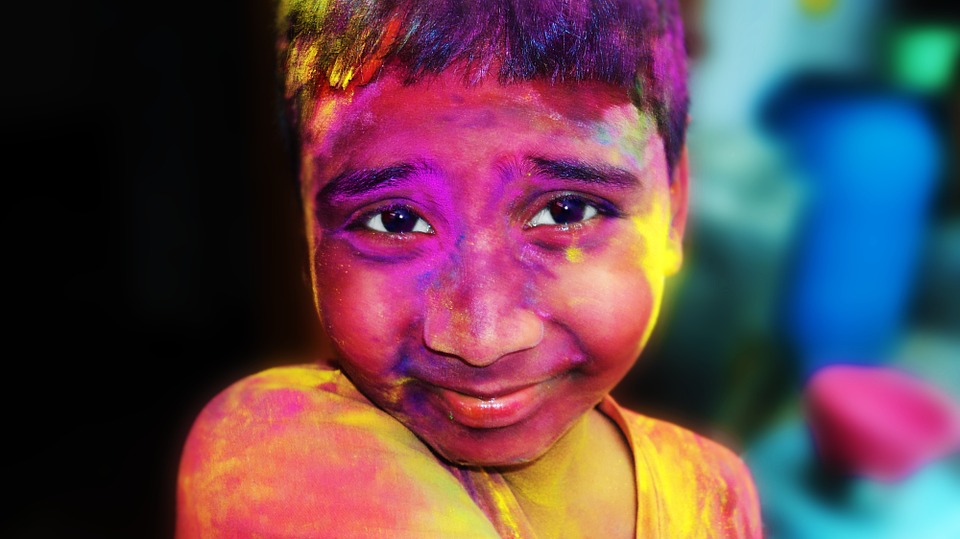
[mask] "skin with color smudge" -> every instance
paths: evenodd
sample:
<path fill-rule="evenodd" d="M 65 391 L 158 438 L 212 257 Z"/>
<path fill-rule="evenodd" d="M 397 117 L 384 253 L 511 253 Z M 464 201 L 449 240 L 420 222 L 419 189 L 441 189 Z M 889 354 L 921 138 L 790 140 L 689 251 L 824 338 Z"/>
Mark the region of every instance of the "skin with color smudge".
<path fill-rule="evenodd" d="M 658 316 L 665 277 L 679 269 L 688 177 L 683 149 L 687 100 L 682 24 L 676 2 L 533 2 L 512 0 L 399 2 L 283 0 L 278 6 L 278 59 L 283 79 L 284 113 L 297 149 L 315 304 L 336 352 L 313 363 L 269 369 L 231 385 L 204 407 L 185 444 L 178 482 L 177 538 L 257 536 L 552 538 L 569 537 L 717 538 L 761 536 L 755 492 L 744 464 L 731 451 L 681 428 L 621 409 L 608 394 L 639 357 Z"/>
<path fill-rule="evenodd" d="M 632 104 L 622 89 L 602 83 L 584 82 L 555 85 L 530 81 L 503 86 L 490 81 L 468 89 L 452 74 L 406 86 L 388 75 L 355 94 L 338 97 L 314 117 L 301 150 L 302 180 L 316 304 L 338 353 L 338 364 L 366 396 L 413 431 L 447 461 L 471 465 L 504 466 L 530 462 L 543 456 L 622 379 L 639 355 L 655 323 L 666 277 L 679 269 L 686 202 L 686 167 L 681 162 L 670 179 L 662 142 L 652 122 Z"/>

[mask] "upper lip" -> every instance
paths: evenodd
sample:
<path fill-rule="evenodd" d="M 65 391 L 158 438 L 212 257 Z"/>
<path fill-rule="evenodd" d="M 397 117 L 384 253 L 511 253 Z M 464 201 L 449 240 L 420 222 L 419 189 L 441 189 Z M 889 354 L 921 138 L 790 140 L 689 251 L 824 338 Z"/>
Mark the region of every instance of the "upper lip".
<path fill-rule="evenodd" d="M 452 391 L 470 397 L 486 400 L 490 400 L 506 396 L 528 388 L 538 384 L 544 383 L 546 380 L 511 385 L 491 384 L 472 386 L 467 386 L 460 384 L 434 383 L 424 380 L 424 382 L 438 389 Z"/>
<path fill-rule="evenodd" d="M 526 355 L 518 356 L 517 361 L 510 362 L 500 361 L 491 366 L 480 368 L 468 368 L 453 358 L 417 358 L 411 354 L 406 364 L 410 367 L 404 371 L 406 376 L 433 391 L 448 390 L 470 397 L 487 400 L 503 397 L 539 384 L 548 384 L 565 376 L 572 368 L 572 361 L 559 354 L 534 361 Z"/>

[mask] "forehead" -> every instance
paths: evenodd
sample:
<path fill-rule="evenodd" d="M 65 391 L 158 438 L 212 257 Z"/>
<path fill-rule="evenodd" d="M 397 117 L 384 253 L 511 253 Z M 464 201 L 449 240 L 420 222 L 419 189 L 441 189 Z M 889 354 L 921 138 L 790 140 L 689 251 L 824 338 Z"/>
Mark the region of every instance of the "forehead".
<path fill-rule="evenodd" d="M 424 157 L 418 153 L 449 150 L 467 161 L 492 154 L 505 154 L 538 148 L 572 154 L 588 151 L 623 155 L 642 150 L 656 133 L 654 121 L 635 107 L 624 88 L 600 82 L 552 83 L 541 81 L 529 81 L 502 85 L 492 80 L 469 86 L 453 75 L 443 74 L 414 84 L 404 84 L 395 77 L 387 76 L 348 95 L 340 95 L 318 104 L 304 134 L 303 163 L 313 177 L 325 175 L 317 167 L 331 170 L 350 166 L 386 164 L 411 157 Z"/>
<path fill-rule="evenodd" d="M 631 127 L 650 128 L 645 116 L 633 104 L 626 89 L 611 84 L 589 81 L 553 84 L 546 81 L 526 81 L 502 85 L 489 79 L 475 85 L 468 85 L 451 73 L 446 72 L 411 84 L 405 84 L 397 77 L 388 75 L 375 82 L 346 94 L 337 94 L 323 99 L 313 109 L 313 117 L 306 122 L 306 138 L 315 144 L 349 136 L 378 127 L 395 123 L 442 122 L 452 127 L 483 128 L 482 117 L 516 116 L 548 118 L 559 124 L 574 128 L 580 127 L 590 129 L 601 123 Z"/>

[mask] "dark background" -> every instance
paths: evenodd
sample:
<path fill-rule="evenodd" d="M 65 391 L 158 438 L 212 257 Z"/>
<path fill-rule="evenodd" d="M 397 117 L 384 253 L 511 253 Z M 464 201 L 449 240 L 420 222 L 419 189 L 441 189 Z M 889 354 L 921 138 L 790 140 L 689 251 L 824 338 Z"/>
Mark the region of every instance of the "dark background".
<path fill-rule="evenodd" d="M 273 90 L 272 21 L 268 3 L 226 1 L 137 3 L 97 1 L 18 4 L 5 14 L 3 108 L 6 171 L 3 222 L 6 344 L 3 398 L 7 501 L 0 524 L 3 537 L 171 537 L 177 456 L 193 415 L 225 384 L 280 357 L 297 354 L 309 341 L 306 330 L 311 310 L 301 269 L 300 232 L 293 183 L 277 132 Z"/>
<path fill-rule="evenodd" d="M 173 530 L 174 483 L 179 450 L 194 415 L 218 390 L 244 374 L 300 356 L 317 346 L 310 338 L 311 306 L 303 274 L 301 234 L 293 181 L 277 130 L 273 89 L 272 16 L 266 1 L 125 3 L 103 1 L 22 3 L 7 8 L 3 36 L 5 80 L 2 101 L 6 171 L 3 219 L 5 334 L 3 406 L 4 485 L 7 496 L 0 532 L 3 537 L 171 537 Z M 943 9 L 931 2 L 913 2 L 910 9 Z"/>

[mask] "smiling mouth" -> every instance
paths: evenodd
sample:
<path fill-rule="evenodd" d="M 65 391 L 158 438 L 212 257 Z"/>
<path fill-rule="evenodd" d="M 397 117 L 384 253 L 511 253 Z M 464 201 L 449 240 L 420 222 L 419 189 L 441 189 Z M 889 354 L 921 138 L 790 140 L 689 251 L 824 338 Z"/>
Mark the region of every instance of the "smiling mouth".
<path fill-rule="evenodd" d="M 450 419 L 465 426 L 480 429 L 489 429 L 505 427 L 515 424 L 527 418 L 540 407 L 546 395 L 545 383 L 541 382 L 511 390 L 493 397 L 475 396 L 444 388 L 437 388 L 437 393 L 445 406 Z"/>

